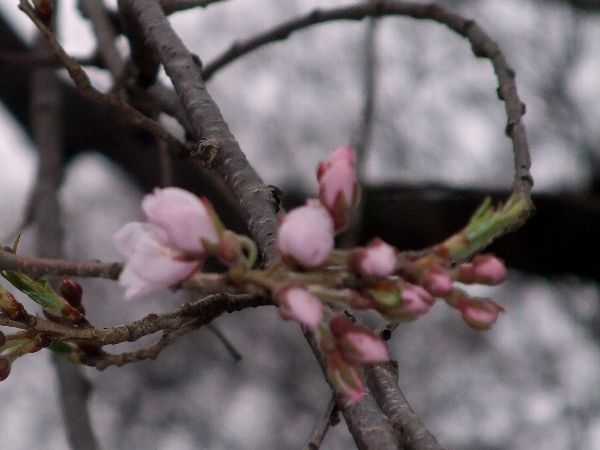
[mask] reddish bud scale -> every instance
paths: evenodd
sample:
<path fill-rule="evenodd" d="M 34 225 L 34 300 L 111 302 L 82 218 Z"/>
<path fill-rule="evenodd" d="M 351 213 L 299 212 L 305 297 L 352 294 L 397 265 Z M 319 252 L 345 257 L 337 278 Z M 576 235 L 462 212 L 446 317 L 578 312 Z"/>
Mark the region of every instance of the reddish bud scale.
<path fill-rule="evenodd" d="M 11 370 L 11 365 L 9 359 L 5 356 L 0 356 L 0 381 L 4 381 L 9 375 Z"/>
<path fill-rule="evenodd" d="M 6 338 L 5 334 L 1 331 L 0 332 L 0 347 L 4 346 L 4 345 L 6 342 Z"/>
<path fill-rule="evenodd" d="M 0 309 L 11 319 L 17 321 L 22 321 L 30 316 L 26 311 L 24 307 L 18 302 L 12 294 L 4 290 L 0 290 Z"/>
<path fill-rule="evenodd" d="M 51 23 L 51 20 L 53 12 L 53 4 L 52 0 L 33 0 L 35 13 L 48 27 Z"/>
<path fill-rule="evenodd" d="M 85 315 L 85 308 L 83 307 L 82 300 L 83 290 L 80 284 L 72 279 L 66 278 L 61 281 L 59 287 L 59 291 L 61 295 L 71 306 L 75 308 L 83 315 Z"/>

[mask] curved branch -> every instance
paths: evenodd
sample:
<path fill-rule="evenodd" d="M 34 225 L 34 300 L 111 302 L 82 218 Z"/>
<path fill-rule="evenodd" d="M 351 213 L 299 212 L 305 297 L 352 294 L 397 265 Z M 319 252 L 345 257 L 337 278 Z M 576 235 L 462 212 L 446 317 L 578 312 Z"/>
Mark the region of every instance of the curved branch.
<path fill-rule="evenodd" d="M 497 92 L 500 99 L 504 101 L 507 118 L 506 134 L 512 140 L 515 167 L 513 191 L 526 197 L 530 203 L 529 210 L 533 212 L 533 205 L 529 199 L 533 182 L 530 172 L 530 157 L 525 129 L 521 119 L 525 113 L 525 105 L 519 98 L 515 82 L 515 72 L 507 63 L 506 58 L 496 42 L 473 20 L 462 17 L 434 3 L 425 4 L 421 3 L 379 0 L 374 2 L 329 9 L 316 9 L 309 13 L 276 26 L 271 29 L 240 42 L 235 42 L 227 51 L 205 66 L 202 73 L 205 80 L 210 79 L 215 72 L 236 59 L 266 44 L 285 39 L 292 33 L 321 23 L 344 20 L 361 20 L 366 17 L 405 16 L 417 19 L 433 20 L 446 26 L 468 40 L 475 56 L 489 59 L 493 66 L 499 85 Z"/>

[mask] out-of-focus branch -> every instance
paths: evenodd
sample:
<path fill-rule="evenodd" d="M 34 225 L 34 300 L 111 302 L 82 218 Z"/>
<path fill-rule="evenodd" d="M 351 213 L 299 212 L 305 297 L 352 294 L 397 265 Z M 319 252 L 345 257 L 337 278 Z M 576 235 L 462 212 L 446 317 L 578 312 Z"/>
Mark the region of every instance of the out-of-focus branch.
<path fill-rule="evenodd" d="M 337 416 L 337 406 L 335 397 L 332 397 L 328 404 L 326 409 L 316 425 L 308 441 L 303 448 L 303 450 L 319 450 L 326 435 L 330 427 L 335 424 L 334 421 Z"/>
<path fill-rule="evenodd" d="M 220 2 L 225 0 L 160 0 L 160 4 L 167 15 L 177 12 L 191 9 L 200 7 L 204 8 L 214 3 Z"/>
<path fill-rule="evenodd" d="M 115 44 L 117 37 L 112 25 L 110 18 L 102 0 L 79 0 L 79 5 L 83 13 L 90 21 L 97 39 L 98 52 L 109 70 L 115 79 L 119 76 L 123 68 L 123 61 Z"/>
<path fill-rule="evenodd" d="M 197 145 L 195 156 L 217 171 L 229 186 L 238 200 L 241 212 L 251 235 L 256 242 L 263 255 L 264 260 L 271 261 L 276 257 L 274 246 L 276 230 L 276 219 L 275 204 L 271 190 L 265 185 L 247 160 L 239 145 L 230 131 L 217 106 L 206 89 L 200 73 L 200 69 L 187 49 L 173 30 L 157 2 L 152 0 L 123 0 L 133 13 L 140 25 L 149 47 L 156 51 L 168 75 L 171 79 L 181 102 L 187 113 Z"/>
<path fill-rule="evenodd" d="M 507 118 L 506 133 L 513 143 L 514 163 L 514 176 L 513 193 L 522 196 L 529 201 L 533 180 L 530 173 L 530 158 L 525 129 L 521 119 L 525 112 L 525 106 L 518 96 L 515 80 L 515 72 L 508 64 L 504 55 L 497 44 L 474 20 L 465 18 L 449 11 L 443 7 L 434 3 L 420 3 L 378 0 L 373 2 L 330 9 L 316 9 L 305 15 L 285 22 L 269 30 L 243 41 L 234 43 L 228 50 L 204 67 L 203 76 L 206 81 L 219 69 L 238 58 L 266 44 L 285 39 L 293 32 L 325 22 L 345 20 L 361 20 L 366 17 L 407 16 L 416 19 L 430 20 L 443 24 L 469 41 L 475 56 L 489 59 L 493 66 L 499 85 L 497 92 L 500 99 L 504 101 Z M 529 212 L 533 211 L 533 204 L 530 203 Z M 523 216 L 521 223 L 527 219 L 527 215 Z"/>
<path fill-rule="evenodd" d="M 51 67 L 40 66 L 33 73 L 31 84 L 31 116 L 34 139 L 38 152 L 38 168 L 35 186 L 31 200 L 31 212 L 38 229 L 38 250 L 41 256 L 60 257 L 62 253 L 62 238 L 61 215 L 58 193 L 63 177 L 62 131 L 59 118 L 62 112 L 62 102 L 60 88 Z M 95 450 L 97 446 L 87 406 L 90 390 L 90 384 L 79 367 L 59 357 L 55 357 L 53 361 L 56 369 L 60 390 L 60 395 L 64 424 L 68 441 L 74 450 Z M 39 51 L 50 54 L 51 50 L 43 37 L 39 36 L 35 46 Z"/>
<path fill-rule="evenodd" d="M 129 105 L 116 95 L 104 94 L 93 87 L 86 73 L 76 61 L 66 53 L 58 41 L 53 31 L 42 22 L 37 16 L 30 3 L 26 0 L 20 0 L 19 4 L 19 8 L 28 15 L 46 39 L 55 54 L 60 60 L 70 76 L 82 94 L 94 102 L 114 108 L 119 113 L 121 117 L 128 121 L 133 125 L 151 133 L 160 139 L 166 141 L 169 145 L 170 150 L 178 154 L 184 154 L 188 152 L 186 145 L 181 142 L 164 129 L 161 125 L 141 113 Z"/>

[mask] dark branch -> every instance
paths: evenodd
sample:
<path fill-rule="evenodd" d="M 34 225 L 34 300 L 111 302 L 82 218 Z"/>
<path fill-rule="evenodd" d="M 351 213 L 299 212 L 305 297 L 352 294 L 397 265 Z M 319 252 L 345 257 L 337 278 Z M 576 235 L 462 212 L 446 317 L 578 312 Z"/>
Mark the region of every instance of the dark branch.
<path fill-rule="evenodd" d="M 148 45 L 157 52 L 167 74 L 171 79 L 181 102 L 187 113 L 197 145 L 197 149 L 193 156 L 205 162 L 207 166 L 215 169 L 230 187 L 238 201 L 242 215 L 252 237 L 256 241 L 265 261 L 273 261 L 276 256 L 273 244 L 276 232 L 276 212 L 271 190 L 265 185 L 247 160 L 206 88 L 202 79 L 199 66 L 171 27 L 159 5 L 154 0 L 123 0 L 130 8 L 143 30 Z"/>

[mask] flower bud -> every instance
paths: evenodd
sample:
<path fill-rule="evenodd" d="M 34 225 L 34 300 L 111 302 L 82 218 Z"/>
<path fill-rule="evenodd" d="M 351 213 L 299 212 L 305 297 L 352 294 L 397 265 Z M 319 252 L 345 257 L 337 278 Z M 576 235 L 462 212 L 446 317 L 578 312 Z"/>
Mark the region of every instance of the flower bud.
<path fill-rule="evenodd" d="M 359 191 L 354 161 L 354 150 L 350 147 L 340 147 L 332 152 L 328 159 L 319 164 L 317 170 L 317 178 L 319 185 L 319 197 L 324 206 L 327 208 L 333 218 L 336 232 L 343 231 L 348 225 L 352 211 L 358 201 Z"/>
<path fill-rule="evenodd" d="M 435 266 L 428 269 L 424 272 L 420 281 L 421 286 L 433 296 L 441 297 L 449 294 L 452 290 L 453 284 L 453 280 L 448 271 L 439 266 Z"/>
<path fill-rule="evenodd" d="M 313 330 L 317 329 L 323 318 L 323 308 L 320 300 L 306 289 L 298 286 L 293 286 L 289 287 L 285 287 L 276 294 L 280 306 L 279 311 L 283 318 L 295 321 Z"/>
<path fill-rule="evenodd" d="M 85 315 L 85 310 L 82 304 L 82 298 L 83 290 L 80 284 L 74 280 L 69 278 L 66 278 L 60 281 L 59 287 L 59 291 L 61 295 L 70 305 L 78 310 L 81 314 Z"/>
<path fill-rule="evenodd" d="M 333 222 L 326 209 L 316 200 L 309 200 L 304 206 L 294 209 L 283 218 L 279 227 L 277 241 L 277 248 L 285 262 L 289 264 L 297 264 L 305 268 L 316 268 L 322 266 L 326 261 L 334 246 Z"/>
<path fill-rule="evenodd" d="M 341 354 L 337 351 L 328 354 L 328 360 L 329 364 L 328 373 L 328 377 L 335 387 L 353 403 L 361 400 L 365 393 L 365 388 L 358 368 L 354 365 L 344 360 Z"/>
<path fill-rule="evenodd" d="M 385 344 L 376 334 L 366 327 L 352 322 L 349 318 L 344 315 L 338 315 L 330 321 L 330 330 L 337 339 L 340 348 L 343 354 L 344 358 L 348 361 L 361 364 L 373 364 L 383 362 L 388 360 L 389 356 L 387 348 Z"/>
<path fill-rule="evenodd" d="M 490 254 L 476 256 L 471 263 L 464 263 L 459 265 L 457 269 L 457 280 L 463 283 L 468 284 L 479 283 L 489 285 L 496 285 L 501 283 L 507 278 L 508 274 L 503 262 L 498 258 Z"/>
<path fill-rule="evenodd" d="M 472 328 L 479 330 L 485 330 L 491 328 L 496 321 L 500 313 L 504 312 L 504 308 L 491 300 L 463 298 L 459 308 L 464 321 Z"/>
<path fill-rule="evenodd" d="M 23 320 L 29 316 L 22 304 L 17 301 L 13 295 L 0 286 L 0 310 L 3 311 L 6 316 L 13 320 L 19 321 Z"/>
<path fill-rule="evenodd" d="M 369 277 L 386 277 L 394 273 L 396 266 L 397 258 L 395 249 L 379 238 L 375 238 L 364 248 L 353 249 L 348 256 L 348 264 L 351 270 L 361 275 Z"/>
<path fill-rule="evenodd" d="M 376 287 L 367 291 L 370 297 L 375 300 L 375 308 L 382 314 L 395 321 L 411 321 L 416 319 L 422 315 L 426 314 L 435 302 L 435 299 L 424 289 L 420 286 L 409 283 L 402 280 L 397 281 L 393 280 L 385 280 L 376 285 Z"/>

